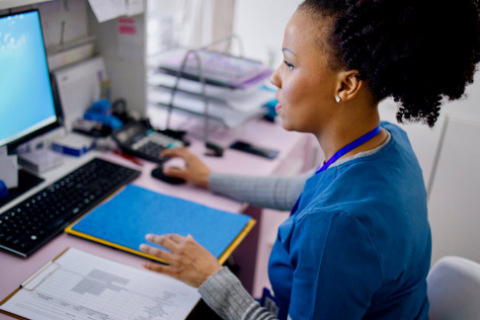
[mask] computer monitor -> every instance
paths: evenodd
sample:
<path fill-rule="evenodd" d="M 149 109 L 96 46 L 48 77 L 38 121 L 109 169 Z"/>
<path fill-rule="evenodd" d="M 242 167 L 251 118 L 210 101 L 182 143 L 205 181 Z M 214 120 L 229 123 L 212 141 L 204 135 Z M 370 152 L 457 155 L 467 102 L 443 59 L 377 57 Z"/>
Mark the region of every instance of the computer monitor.
<path fill-rule="evenodd" d="M 0 147 L 6 146 L 11 150 L 22 143 L 61 125 L 61 113 L 55 102 L 47 61 L 40 18 L 38 10 L 31 10 L 24 12 L 16 13 L 0 16 Z"/>

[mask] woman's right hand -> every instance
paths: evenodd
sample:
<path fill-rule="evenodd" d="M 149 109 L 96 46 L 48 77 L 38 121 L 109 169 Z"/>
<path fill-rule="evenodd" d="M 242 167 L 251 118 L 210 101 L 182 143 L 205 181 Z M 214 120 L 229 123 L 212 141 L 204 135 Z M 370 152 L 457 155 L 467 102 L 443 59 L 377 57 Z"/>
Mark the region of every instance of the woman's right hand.
<path fill-rule="evenodd" d="M 173 177 L 177 177 L 199 186 L 208 187 L 208 182 L 211 171 L 198 157 L 190 152 L 185 147 L 176 148 L 168 149 L 164 150 L 161 154 L 162 157 L 169 157 L 173 158 L 177 157 L 183 159 L 185 163 L 184 168 L 172 167 L 164 167 L 163 171 L 165 175 Z"/>

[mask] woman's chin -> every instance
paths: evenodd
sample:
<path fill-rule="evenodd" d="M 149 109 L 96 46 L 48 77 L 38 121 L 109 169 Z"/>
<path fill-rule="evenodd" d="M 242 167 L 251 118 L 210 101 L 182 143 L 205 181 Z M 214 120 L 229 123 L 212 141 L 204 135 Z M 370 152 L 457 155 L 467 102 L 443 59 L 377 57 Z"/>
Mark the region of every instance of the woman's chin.
<path fill-rule="evenodd" d="M 280 117 L 282 127 L 286 130 L 289 131 L 294 131 L 294 129 L 288 121 L 286 121 Z"/>
<path fill-rule="evenodd" d="M 289 121 L 289 120 L 282 111 L 284 111 L 280 109 L 278 113 L 277 112 L 277 116 L 280 120 L 280 122 L 283 128 L 288 131 L 297 131 L 293 125 L 291 121 Z"/>

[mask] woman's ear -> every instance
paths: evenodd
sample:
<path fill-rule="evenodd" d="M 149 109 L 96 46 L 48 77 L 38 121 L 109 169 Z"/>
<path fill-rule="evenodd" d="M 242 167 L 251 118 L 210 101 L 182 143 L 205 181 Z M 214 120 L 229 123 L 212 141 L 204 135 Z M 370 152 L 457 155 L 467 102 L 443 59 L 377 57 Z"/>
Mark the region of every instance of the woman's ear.
<path fill-rule="evenodd" d="M 363 86 L 363 80 L 358 79 L 359 72 L 356 70 L 349 70 L 347 71 L 343 71 L 339 73 L 339 80 L 337 85 L 335 98 L 337 102 L 341 103 L 342 102 L 346 102 L 352 100 L 358 93 Z"/>

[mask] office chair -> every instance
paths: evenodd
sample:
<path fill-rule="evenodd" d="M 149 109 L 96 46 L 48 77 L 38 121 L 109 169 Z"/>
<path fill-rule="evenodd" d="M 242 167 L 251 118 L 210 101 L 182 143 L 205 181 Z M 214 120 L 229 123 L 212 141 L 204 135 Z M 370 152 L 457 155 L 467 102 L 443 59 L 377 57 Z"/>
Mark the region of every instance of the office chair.
<path fill-rule="evenodd" d="M 446 256 L 437 261 L 430 271 L 427 278 L 428 292 L 428 297 L 430 301 L 430 307 L 429 318 L 432 320 L 443 320 L 458 319 L 467 320 L 480 319 L 480 264 L 464 258 L 452 256 Z"/>

